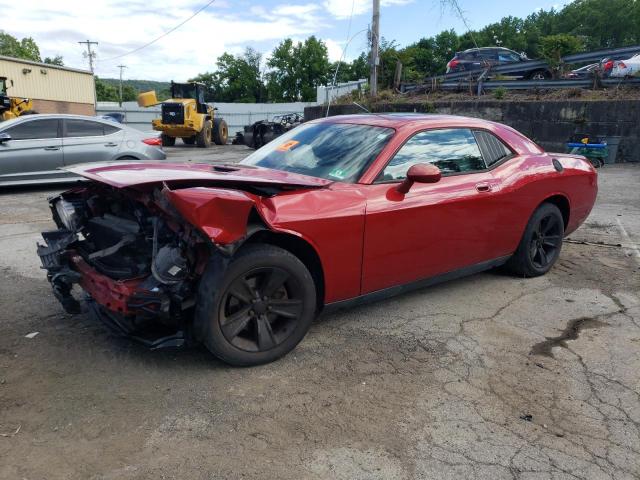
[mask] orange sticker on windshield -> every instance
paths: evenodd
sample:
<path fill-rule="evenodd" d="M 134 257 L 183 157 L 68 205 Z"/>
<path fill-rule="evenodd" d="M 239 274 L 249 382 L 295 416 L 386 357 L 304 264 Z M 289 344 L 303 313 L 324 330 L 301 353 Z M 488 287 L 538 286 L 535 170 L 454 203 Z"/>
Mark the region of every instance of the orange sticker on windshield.
<path fill-rule="evenodd" d="M 290 140 L 280 145 L 276 150 L 278 151 L 285 152 L 290 150 L 300 143 L 299 141 L 294 140 Z"/>

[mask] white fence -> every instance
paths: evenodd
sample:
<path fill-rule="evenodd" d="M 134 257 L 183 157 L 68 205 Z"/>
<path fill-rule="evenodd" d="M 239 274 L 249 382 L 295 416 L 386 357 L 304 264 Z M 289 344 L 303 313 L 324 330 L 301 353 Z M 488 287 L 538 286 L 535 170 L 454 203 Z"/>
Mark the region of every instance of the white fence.
<path fill-rule="evenodd" d="M 334 87 L 330 86 L 321 86 L 317 87 L 317 104 L 327 104 L 330 98 L 332 103 L 337 98 L 348 94 L 357 90 L 362 92 L 368 83 L 367 79 L 361 79 L 359 80 L 336 84 Z"/>
<path fill-rule="evenodd" d="M 296 102 L 294 103 L 214 103 L 218 109 L 216 113 L 225 119 L 229 128 L 229 136 L 232 137 L 245 126 L 260 120 L 270 120 L 275 116 L 290 113 L 303 113 L 304 107 L 317 105 L 315 102 Z M 136 102 L 124 102 L 121 108 L 116 102 L 98 102 L 97 109 L 97 116 L 112 112 L 125 113 L 125 123 L 132 127 L 146 132 L 151 131 L 151 120 L 160 116 L 160 106 L 145 108 L 139 107 Z"/>

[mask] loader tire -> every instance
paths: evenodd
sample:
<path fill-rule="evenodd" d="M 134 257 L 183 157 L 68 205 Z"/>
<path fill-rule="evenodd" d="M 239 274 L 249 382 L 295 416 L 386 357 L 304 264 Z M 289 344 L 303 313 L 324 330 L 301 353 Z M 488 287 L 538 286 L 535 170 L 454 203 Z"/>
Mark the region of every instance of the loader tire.
<path fill-rule="evenodd" d="M 228 140 L 228 127 L 226 122 L 223 118 L 215 117 L 213 125 L 213 140 L 216 145 L 226 145 Z"/>
<path fill-rule="evenodd" d="M 161 134 L 161 140 L 162 146 L 174 146 L 175 144 L 176 138 L 165 134 Z"/>
<path fill-rule="evenodd" d="M 198 147 L 203 148 L 207 148 L 211 146 L 211 138 L 212 124 L 210 120 L 206 120 L 201 131 L 196 135 L 196 143 Z"/>

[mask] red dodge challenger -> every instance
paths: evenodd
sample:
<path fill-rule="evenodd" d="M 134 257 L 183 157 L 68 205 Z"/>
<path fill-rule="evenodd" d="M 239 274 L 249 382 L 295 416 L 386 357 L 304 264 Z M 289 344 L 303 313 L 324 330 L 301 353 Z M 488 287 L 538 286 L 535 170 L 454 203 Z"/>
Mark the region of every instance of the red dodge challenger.
<path fill-rule="evenodd" d="M 46 244 L 37 247 L 55 294 L 68 312 L 80 312 L 80 302 L 71 294 L 74 283 L 85 291 L 87 308 L 118 333 L 130 335 L 154 348 L 202 342 L 219 358 L 233 365 L 255 365 L 272 361 L 292 350 L 302 340 L 319 311 L 373 300 L 503 265 L 521 278 L 545 274 L 559 257 L 563 237 L 576 229 L 590 213 L 597 194 L 596 172 L 582 156 L 545 153 L 539 146 L 508 126 L 477 119 L 451 116 L 404 114 L 370 114 L 327 118 L 303 124 L 271 142 L 238 164 L 201 164 L 122 162 L 76 166 L 67 169 L 92 180 L 49 200 L 57 230 L 42 233 Z"/>

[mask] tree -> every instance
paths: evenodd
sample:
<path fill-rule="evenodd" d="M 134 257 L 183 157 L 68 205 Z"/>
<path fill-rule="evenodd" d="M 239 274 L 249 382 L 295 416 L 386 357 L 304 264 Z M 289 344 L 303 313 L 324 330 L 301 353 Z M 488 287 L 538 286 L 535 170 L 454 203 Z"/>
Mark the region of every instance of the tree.
<path fill-rule="evenodd" d="M 96 76 L 95 77 L 95 83 L 96 95 L 97 101 L 104 101 L 119 102 L 119 92 L 117 88 L 103 81 Z"/>
<path fill-rule="evenodd" d="M 549 64 L 552 68 L 556 69 L 560 67 L 562 62 L 561 58 L 564 56 L 581 51 L 583 47 L 582 41 L 578 38 L 574 36 L 565 34 L 556 34 L 558 35 L 553 35 L 542 37 L 540 43 L 540 48 L 542 56 Z"/>
<path fill-rule="evenodd" d="M 275 48 L 267 64 L 270 70 L 266 75 L 267 81 L 267 88 L 270 101 L 312 101 L 316 99 L 316 87 L 330 82 L 328 54 L 326 44 L 312 35 L 303 42 L 299 42 L 295 45 L 291 39 L 285 39 Z"/>
<path fill-rule="evenodd" d="M 0 31 L 0 55 L 40 62 L 41 60 L 39 48 L 33 38 L 27 37 L 19 41 L 13 36 L 2 31 Z"/>
<path fill-rule="evenodd" d="M 54 56 L 53 58 L 49 57 L 45 57 L 43 61 L 43 63 L 60 66 L 64 65 L 63 61 L 63 57 L 59 55 Z"/>
<path fill-rule="evenodd" d="M 242 56 L 235 56 L 226 52 L 216 60 L 217 71 L 200 74 L 191 80 L 204 83 L 206 88 L 205 100 L 209 101 L 230 102 L 244 102 L 248 103 L 265 101 L 265 88 L 262 81 L 260 68 L 261 54 L 251 48 L 247 48 Z"/>

